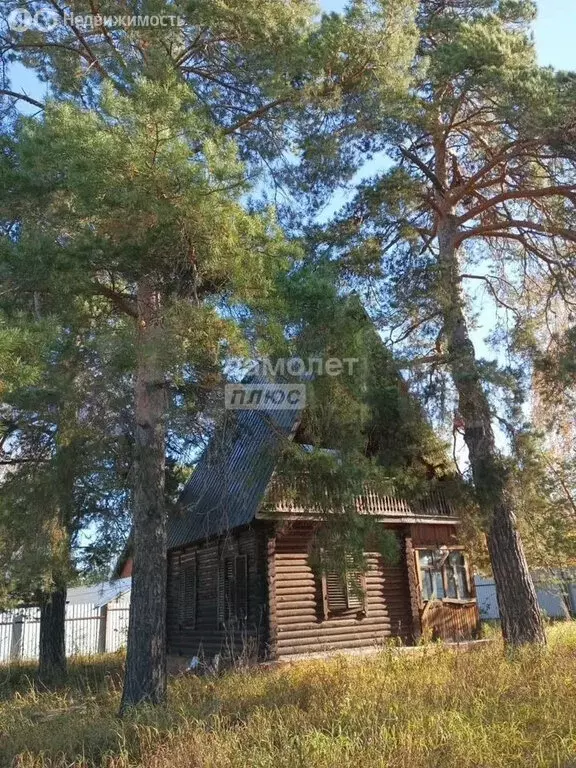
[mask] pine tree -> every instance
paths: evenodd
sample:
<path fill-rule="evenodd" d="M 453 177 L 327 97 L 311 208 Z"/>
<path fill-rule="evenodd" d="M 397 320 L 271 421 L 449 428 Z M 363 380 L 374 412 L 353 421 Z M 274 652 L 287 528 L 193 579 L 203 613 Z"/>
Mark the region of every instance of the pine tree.
<path fill-rule="evenodd" d="M 4 600 L 40 605 L 39 673 L 44 681 L 61 677 L 66 671 L 65 636 L 66 589 L 79 573 L 102 567 L 110 558 L 128 524 L 128 475 L 131 451 L 130 416 L 127 381 L 103 377 L 100 342 L 92 327 L 80 327 L 68 306 L 68 323 L 65 327 L 25 314 L 25 303 L 12 296 L 11 310 L 3 313 L 0 328 L 0 356 L 5 363 L 0 412 L 0 465 L 8 469 L 3 479 L 0 506 L 0 559 L 5 580 L 2 591 Z M 77 321 L 86 313 L 76 312 Z"/>
<path fill-rule="evenodd" d="M 160 701 L 164 694 L 165 509 L 164 498 L 166 427 L 172 376 L 176 380 L 187 365 L 198 375 L 196 364 L 209 357 L 217 361 L 219 345 L 234 343 L 233 323 L 222 318 L 215 302 L 232 290 L 237 300 L 248 300 L 255 275 L 259 273 L 258 291 L 265 290 L 266 275 L 281 259 L 283 247 L 274 232 L 274 224 L 269 216 L 247 214 L 236 200 L 245 187 L 232 147 L 205 146 L 202 159 L 190 163 L 189 138 L 197 129 L 181 102 L 183 91 L 175 85 L 155 86 L 143 83 L 136 99 L 115 98 L 105 86 L 101 116 L 68 105 L 48 107 L 43 122 L 25 122 L 13 148 L 20 178 L 44 188 L 36 201 L 49 204 L 23 216 L 11 278 L 20 285 L 33 280 L 36 294 L 58 293 L 60 302 L 99 295 L 109 302 L 119 320 L 132 319 L 135 326 L 128 332 L 124 347 L 134 374 L 134 519 L 135 563 L 126 695 L 125 702 Z"/>
<path fill-rule="evenodd" d="M 170 29 L 134 26 L 111 30 L 107 22 L 89 34 L 78 25 L 63 24 L 44 34 L 29 31 L 4 40 L 4 55 L 30 65 L 49 85 L 55 100 L 47 104 L 42 118 L 23 123 L 14 150 L 23 190 L 32 188 L 34 204 L 20 203 L 23 218 L 32 210 L 35 275 L 50 276 L 50 290 L 105 297 L 118 316 L 131 318 L 134 324 L 129 350 L 133 360 L 135 432 L 134 497 L 134 573 L 123 708 L 142 702 L 160 703 L 165 698 L 165 640 L 166 521 L 164 499 L 166 419 L 174 382 L 186 376 L 202 388 L 202 362 L 216 363 L 223 348 L 236 345 L 238 336 L 229 307 L 261 299 L 273 273 L 289 255 L 270 213 L 246 210 L 242 200 L 250 188 L 246 180 L 260 161 L 274 167 L 291 137 L 285 126 L 296 108 L 317 114 L 320 102 L 337 115 L 340 96 L 362 80 L 374 63 L 391 77 L 390 91 L 398 90 L 402 61 L 385 64 L 390 42 L 399 54 L 407 36 L 399 26 L 391 34 L 382 25 L 387 15 L 381 11 L 381 33 L 377 46 L 365 45 L 364 29 L 331 16 L 317 29 L 313 22 L 314 6 L 304 1 L 287 3 L 280 0 L 229 2 L 202 1 L 193 3 L 142 3 L 139 11 L 181 18 Z M 125 2 L 107 2 L 103 14 L 128 14 Z M 75 14 L 94 12 L 90 3 L 75 3 Z M 396 2 L 390 8 L 401 18 L 408 3 Z M 14 90 L 7 86 L 2 93 L 14 99 Z M 52 4 L 65 22 L 63 6 Z M 355 3 L 359 13 L 370 4 Z"/>
<path fill-rule="evenodd" d="M 414 65 L 413 94 L 394 115 L 383 116 L 368 103 L 356 135 L 364 140 L 366 153 L 387 152 L 386 169 L 360 184 L 356 196 L 324 237 L 345 273 L 379 284 L 381 319 L 396 342 L 412 343 L 412 367 L 426 366 L 429 374 L 447 369 L 456 393 L 454 428 L 463 431 L 473 483 L 483 514 L 505 638 L 510 645 L 545 642 L 541 616 L 516 523 L 509 462 L 499 453 L 494 432 L 493 367 L 478 359 L 471 337 L 473 310 L 464 285 L 482 283 L 500 307 L 507 308 L 542 272 L 549 271 L 558 292 L 567 292 L 573 282 L 575 175 L 571 160 L 559 148 L 555 118 L 566 114 L 567 88 L 551 71 L 538 69 L 528 27 L 536 12 L 532 2 L 469 2 L 465 0 L 423 0 L 417 19 L 420 38 Z M 312 175 L 318 171 L 310 158 Z"/>

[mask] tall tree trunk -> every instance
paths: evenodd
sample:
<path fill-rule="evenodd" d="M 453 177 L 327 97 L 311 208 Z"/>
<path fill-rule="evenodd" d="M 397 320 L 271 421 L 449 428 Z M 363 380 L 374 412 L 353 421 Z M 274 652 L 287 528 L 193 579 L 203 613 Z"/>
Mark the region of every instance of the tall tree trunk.
<path fill-rule="evenodd" d="M 41 592 L 40 600 L 39 676 L 46 680 L 57 680 L 66 675 L 65 630 L 67 583 L 70 572 L 70 528 L 73 517 L 74 503 L 74 459 L 73 447 L 67 443 L 67 426 L 64 418 L 58 425 L 57 445 L 58 449 L 56 456 L 57 466 L 57 495 L 56 514 L 52 524 L 46 531 L 50 544 L 52 587 L 50 592 Z"/>
<path fill-rule="evenodd" d="M 66 592 L 66 585 L 60 585 L 50 593 L 42 594 L 40 600 L 39 674 L 43 680 L 51 681 L 60 679 L 66 675 L 65 626 Z"/>
<path fill-rule="evenodd" d="M 513 500 L 509 491 L 508 471 L 496 448 L 488 398 L 483 386 L 473 344 L 470 338 L 464 312 L 458 253 L 458 231 L 454 215 L 448 214 L 441 220 L 438 233 L 439 253 L 439 297 L 442 310 L 452 377 L 458 396 L 459 411 L 465 425 L 464 439 L 468 449 L 474 484 L 482 507 L 487 513 L 487 531 L 488 547 L 494 576 L 504 639 L 509 645 L 516 646 L 528 643 L 542 644 L 546 643 L 541 613 L 516 524 Z"/>
<path fill-rule="evenodd" d="M 134 504 L 133 511 L 133 570 L 126 667 L 121 712 L 141 703 L 160 704 L 166 699 L 166 517 L 164 499 L 165 467 L 165 426 L 167 403 L 166 383 L 163 368 L 159 361 L 161 354 L 161 336 L 160 297 L 151 278 L 143 278 L 138 285 L 138 356 L 135 386 L 135 420 Z"/>

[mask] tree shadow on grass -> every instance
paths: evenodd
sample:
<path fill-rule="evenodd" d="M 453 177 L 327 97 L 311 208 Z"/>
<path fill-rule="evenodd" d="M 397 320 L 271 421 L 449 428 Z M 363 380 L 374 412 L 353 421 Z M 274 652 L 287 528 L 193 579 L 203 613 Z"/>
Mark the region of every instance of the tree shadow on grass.
<path fill-rule="evenodd" d="M 0 701 L 8 701 L 16 696 L 25 696 L 35 691 L 39 694 L 51 692 L 56 694 L 64 691 L 73 695 L 80 695 L 110 690 L 111 685 L 120 685 L 123 677 L 124 663 L 124 654 L 110 654 L 105 656 L 88 658 L 80 657 L 68 660 L 67 675 L 49 679 L 39 677 L 37 664 L 32 662 L 19 662 L 7 665 L 0 665 Z"/>

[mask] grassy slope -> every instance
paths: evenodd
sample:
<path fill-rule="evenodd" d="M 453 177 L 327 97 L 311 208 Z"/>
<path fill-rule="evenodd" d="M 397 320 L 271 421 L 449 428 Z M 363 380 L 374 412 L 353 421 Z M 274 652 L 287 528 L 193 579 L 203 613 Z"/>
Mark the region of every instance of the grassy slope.
<path fill-rule="evenodd" d="M 374 657 L 307 662 L 273 671 L 228 674 L 218 678 L 178 678 L 171 683 L 169 708 L 158 711 L 145 711 L 122 722 L 114 716 L 119 702 L 121 661 L 108 658 L 71 666 L 69 685 L 54 693 L 32 684 L 26 667 L 0 670 L 0 766 L 86 766 L 166 768 L 349 768 L 417 768 L 425 766 L 431 768 L 576 766 L 576 624 L 552 628 L 549 648 L 541 654 L 528 650 L 506 660 L 499 644 L 462 655 L 442 650 L 417 657 L 386 652 Z"/>

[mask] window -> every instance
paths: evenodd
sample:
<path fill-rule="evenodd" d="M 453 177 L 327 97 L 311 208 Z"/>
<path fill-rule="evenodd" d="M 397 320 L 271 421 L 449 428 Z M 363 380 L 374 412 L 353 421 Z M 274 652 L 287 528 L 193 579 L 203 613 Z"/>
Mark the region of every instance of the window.
<path fill-rule="evenodd" d="M 188 554 L 186 561 L 180 563 L 180 583 L 179 606 L 179 622 L 181 628 L 194 628 L 196 620 L 197 588 L 197 578 L 196 553 L 193 553 L 191 560 Z"/>
<path fill-rule="evenodd" d="M 445 599 L 466 600 L 471 599 L 471 593 L 469 573 L 465 554 L 460 550 L 436 549 L 438 550 L 417 550 L 416 554 L 420 580 L 422 599 L 428 601 L 435 599 L 441 600 Z"/>
<path fill-rule="evenodd" d="M 322 587 L 324 614 L 325 619 L 328 615 L 351 611 L 365 611 L 365 598 L 366 586 L 364 574 L 357 572 L 349 571 L 343 574 L 332 571 L 325 571 L 322 576 Z"/>
<path fill-rule="evenodd" d="M 234 621 L 246 621 L 248 614 L 248 564 L 246 555 L 238 555 L 224 558 L 221 564 L 219 579 L 218 624 Z"/>

